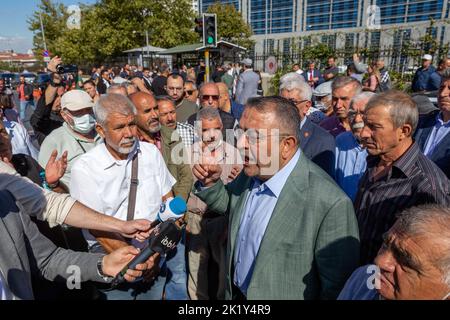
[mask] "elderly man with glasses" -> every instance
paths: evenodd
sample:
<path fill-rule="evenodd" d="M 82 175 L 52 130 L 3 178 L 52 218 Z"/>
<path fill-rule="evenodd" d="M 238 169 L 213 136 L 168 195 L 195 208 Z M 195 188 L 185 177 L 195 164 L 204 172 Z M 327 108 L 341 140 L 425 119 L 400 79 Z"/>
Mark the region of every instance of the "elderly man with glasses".
<path fill-rule="evenodd" d="M 194 81 L 191 80 L 187 80 L 184 85 L 185 99 L 194 103 L 198 106 L 199 104 L 199 98 L 198 100 L 199 92 L 197 86 Z"/>
<path fill-rule="evenodd" d="M 312 163 L 299 147 L 300 118 L 298 110 L 286 99 L 278 97 L 249 98 L 240 121 L 238 148 L 244 156 L 243 170 L 237 178 L 226 185 L 220 178 L 222 170 L 219 164 L 212 162 L 194 164 L 193 172 L 198 181 L 195 185 L 195 195 L 205 202 L 209 208 L 219 214 L 229 216 L 229 225 L 227 249 L 225 298 L 242 300 L 287 299 L 335 299 L 352 271 L 358 266 L 359 252 L 358 229 L 351 201 L 325 172 Z"/>
<path fill-rule="evenodd" d="M 352 131 L 347 131 L 340 134 L 336 137 L 336 174 L 335 179 L 337 183 L 353 201 L 355 199 L 358 188 L 359 182 L 366 170 L 367 164 L 366 160 L 367 156 L 367 152 L 361 142 L 361 132 L 364 126 L 364 122 L 363 118 L 366 105 L 375 94 L 372 92 L 363 92 L 353 97 L 351 102 L 348 116 L 351 125 Z"/>
<path fill-rule="evenodd" d="M 325 130 L 313 122 L 307 115 L 312 107 L 312 88 L 295 73 L 294 76 L 285 78 L 280 87 L 280 95 L 288 100 L 295 105 L 301 119 L 300 128 L 300 147 L 308 158 L 320 167 L 332 177 L 334 178 L 335 174 L 335 144 L 334 137 Z"/>
<path fill-rule="evenodd" d="M 223 128 L 222 132 L 224 137 L 226 137 L 225 133 L 227 129 L 233 129 L 235 125 L 235 121 L 234 117 L 230 114 L 219 109 L 220 91 L 216 83 L 207 83 L 201 86 L 199 95 L 200 99 L 200 104 L 201 108 L 212 107 L 219 110 L 219 113 L 223 124 Z M 197 119 L 197 114 L 194 114 L 188 118 L 188 123 L 195 127 L 195 123 Z"/>

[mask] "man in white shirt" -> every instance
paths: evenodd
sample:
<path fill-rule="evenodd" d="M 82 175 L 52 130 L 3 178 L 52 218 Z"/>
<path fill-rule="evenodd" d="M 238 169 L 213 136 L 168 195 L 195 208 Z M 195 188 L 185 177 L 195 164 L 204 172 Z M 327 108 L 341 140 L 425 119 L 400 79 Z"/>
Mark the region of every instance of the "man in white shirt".
<path fill-rule="evenodd" d="M 96 130 L 105 141 L 79 158 L 72 168 L 71 189 L 71 195 L 82 203 L 91 208 L 122 220 L 127 220 L 128 203 L 130 191 L 133 159 L 137 156 L 138 162 L 138 179 L 134 217 L 154 221 L 161 203 L 173 195 L 172 188 L 176 181 L 169 172 L 157 147 L 149 143 L 141 142 L 136 138 L 137 130 L 135 119 L 136 108 L 128 98 L 117 94 L 108 94 L 100 98 L 94 109 L 97 122 Z M 131 284 L 126 284 L 115 290 L 105 292 L 108 299 L 161 299 L 165 278 L 163 272 L 151 283 L 145 285 L 142 281 Z M 98 244 L 92 233 L 85 230 L 85 235 L 91 251 L 97 251 L 102 249 L 108 252 L 127 245 L 125 239 L 118 234 L 94 233 L 102 247 Z"/>

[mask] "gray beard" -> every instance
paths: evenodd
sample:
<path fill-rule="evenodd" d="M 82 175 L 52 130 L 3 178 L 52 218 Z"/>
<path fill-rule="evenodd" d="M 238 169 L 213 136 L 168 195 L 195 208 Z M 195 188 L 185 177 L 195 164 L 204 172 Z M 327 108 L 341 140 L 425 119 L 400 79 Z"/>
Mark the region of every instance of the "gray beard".
<path fill-rule="evenodd" d="M 160 125 L 159 123 L 158 128 L 150 128 L 149 127 L 148 132 L 152 134 L 158 133 L 161 129 L 161 123 Z"/>

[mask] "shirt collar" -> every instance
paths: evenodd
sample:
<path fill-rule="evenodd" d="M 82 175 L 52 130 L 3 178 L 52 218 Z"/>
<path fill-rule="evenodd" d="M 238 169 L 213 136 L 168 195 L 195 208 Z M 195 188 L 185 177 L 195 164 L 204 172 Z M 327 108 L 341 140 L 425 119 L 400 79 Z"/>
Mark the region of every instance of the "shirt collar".
<path fill-rule="evenodd" d="M 115 159 L 109 151 L 106 146 L 106 142 L 105 142 L 101 145 L 104 150 L 104 155 L 103 159 L 99 159 L 102 161 L 103 160 L 104 164 L 104 170 L 105 170 L 109 169 L 115 165 L 120 166 L 127 164 L 131 161 L 136 153 L 140 153 L 142 152 L 140 148 L 140 143 L 137 138 L 136 141 L 134 149 L 128 154 L 128 155 L 126 160 L 119 160 Z"/>
<path fill-rule="evenodd" d="M 295 154 L 284 167 L 275 174 L 275 175 L 265 182 L 261 184 L 261 181 L 259 179 L 255 179 L 254 187 L 258 187 L 262 185 L 265 190 L 269 191 L 277 198 L 279 197 L 284 186 L 291 173 L 294 169 L 300 157 L 300 147 Z"/>
<path fill-rule="evenodd" d="M 393 167 L 394 167 L 400 170 L 404 175 L 408 177 L 413 173 L 413 169 L 415 166 L 417 157 L 419 156 L 420 152 L 420 150 L 418 146 L 414 141 L 413 143 L 407 151 L 398 159 L 393 163 Z"/>
<path fill-rule="evenodd" d="M 436 117 L 437 121 L 437 123 L 441 126 L 450 127 L 450 120 L 446 122 L 443 121 L 442 112 L 439 112 Z"/>
<path fill-rule="evenodd" d="M 388 177 L 389 177 L 393 174 L 395 169 L 401 172 L 404 176 L 409 177 L 414 173 L 414 169 L 416 166 L 416 160 L 421 152 L 417 144 L 414 141 L 407 151 L 398 159 L 392 164 L 392 168 L 390 173 Z M 368 167 L 373 167 L 377 165 L 380 160 L 380 157 L 368 157 L 367 159 Z"/>
<path fill-rule="evenodd" d="M 306 122 L 307 116 L 305 116 L 301 122 L 300 124 L 300 128 L 301 130 Z"/>

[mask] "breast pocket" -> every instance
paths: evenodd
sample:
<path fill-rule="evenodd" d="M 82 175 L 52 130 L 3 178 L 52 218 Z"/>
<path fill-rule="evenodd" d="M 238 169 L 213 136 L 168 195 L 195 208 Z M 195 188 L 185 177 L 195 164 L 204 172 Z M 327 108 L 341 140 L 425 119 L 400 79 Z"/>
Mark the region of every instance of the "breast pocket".
<path fill-rule="evenodd" d="M 136 212 L 137 216 L 149 218 L 152 220 L 155 218 L 160 206 L 162 202 L 162 193 L 161 180 L 159 174 L 153 170 L 148 171 L 140 179 L 139 183 L 140 187 L 138 189 L 137 197 L 137 201 L 139 201 L 139 205 L 140 206 L 136 205 Z"/>

